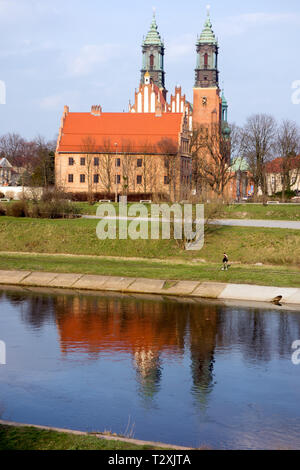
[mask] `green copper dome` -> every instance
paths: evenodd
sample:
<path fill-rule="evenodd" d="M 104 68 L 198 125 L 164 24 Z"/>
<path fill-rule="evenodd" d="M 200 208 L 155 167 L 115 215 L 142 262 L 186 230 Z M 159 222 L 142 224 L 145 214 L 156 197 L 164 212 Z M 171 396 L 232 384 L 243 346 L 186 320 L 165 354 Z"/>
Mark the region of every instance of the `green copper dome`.
<path fill-rule="evenodd" d="M 155 13 L 154 12 L 152 22 L 150 28 L 150 29 L 144 41 L 143 40 L 143 45 L 154 45 L 163 46 L 163 43 L 161 39 L 160 35 L 158 31 L 158 27 L 156 21 Z"/>
<path fill-rule="evenodd" d="M 209 11 L 207 13 L 207 17 L 204 26 L 204 28 L 200 36 L 200 38 L 198 38 L 197 44 L 212 44 L 217 46 L 218 42 L 212 28 L 212 23 L 211 23 Z"/>

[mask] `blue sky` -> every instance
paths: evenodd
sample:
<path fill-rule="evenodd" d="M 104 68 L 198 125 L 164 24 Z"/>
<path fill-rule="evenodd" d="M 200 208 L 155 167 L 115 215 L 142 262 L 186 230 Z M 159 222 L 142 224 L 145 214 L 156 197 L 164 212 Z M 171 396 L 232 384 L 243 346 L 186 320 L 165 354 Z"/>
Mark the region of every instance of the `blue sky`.
<path fill-rule="evenodd" d="M 41 134 L 50 139 L 56 137 L 64 104 L 70 105 L 70 111 L 89 111 L 92 104 L 101 104 L 104 111 L 127 111 L 129 99 L 133 100 L 135 88 L 139 85 L 141 62 L 141 43 L 150 26 L 152 15 L 152 6 L 156 7 L 159 30 L 165 42 L 166 52 L 165 64 L 167 89 L 172 93 L 176 84 L 180 84 L 191 101 L 196 60 L 195 42 L 202 29 L 206 14 L 206 2 L 191 0 L 155 0 L 151 2 L 143 0 L 109 0 L 0 0 L 0 79 L 6 83 L 7 92 L 6 105 L 0 105 L 0 134 L 7 132 L 18 132 L 28 138 Z M 299 0 L 267 0 L 261 1 L 211 0 L 211 20 L 220 45 L 220 82 L 224 83 L 226 97 L 230 106 L 230 121 L 242 125 L 248 115 L 257 112 L 271 113 L 279 119 L 286 118 L 296 120 L 300 125 L 300 105 L 292 104 L 292 83 L 300 78 L 300 4 Z"/>

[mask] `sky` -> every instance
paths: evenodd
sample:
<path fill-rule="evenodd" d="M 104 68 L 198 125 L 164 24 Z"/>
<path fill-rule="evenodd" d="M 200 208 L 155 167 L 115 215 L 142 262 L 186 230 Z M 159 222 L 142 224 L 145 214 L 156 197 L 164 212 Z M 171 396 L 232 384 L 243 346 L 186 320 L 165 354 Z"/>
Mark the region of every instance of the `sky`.
<path fill-rule="evenodd" d="M 73 112 L 90 111 L 91 105 L 100 104 L 104 112 L 128 112 L 128 102 L 134 100 L 134 92 L 139 84 L 142 61 L 141 46 L 143 36 L 147 34 L 152 18 L 152 10 L 155 6 L 159 31 L 165 42 L 165 58 L 166 86 L 170 95 L 179 83 L 188 99 L 192 100 L 196 60 L 195 41 L 202 30 L 206 15 L 206 2 L 191 0 L 151 0 L 109 0 L 0 0 L 0 102 L 3 101 L 3 82 L 6 88 L 6 104 L 0 104 L 0 135 L 9 132 L 16 132 L 28 139 L 41 135 L 49 139 L 55 138 L 58 132 L 64 105 L 68 105 Z M 300 0 L 244 0 L 210 0 L 212 26 L 219 41 L 219 56 L 220 86 L 224 87 L 229 106 L 229 121 L 242 126 L 247 117 L 254 113 L 266 113 L 274 115 L 278 120 L 287 119 L 296 120 L 300 125 L 300 98 L 293 105 L 292 98 L 298 92 L 292 86 L 300 87 Z"/>

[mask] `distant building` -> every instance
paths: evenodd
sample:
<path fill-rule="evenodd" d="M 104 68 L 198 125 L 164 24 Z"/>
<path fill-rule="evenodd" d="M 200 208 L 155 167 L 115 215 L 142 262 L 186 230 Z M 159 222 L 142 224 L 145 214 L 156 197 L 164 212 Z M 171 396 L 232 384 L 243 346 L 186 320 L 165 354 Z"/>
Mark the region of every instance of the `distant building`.
<path fill-rule="evenodd" d="M 283 187 L 283 182 L 284 174 L 287 173 L 290 185 L 290 189 L 300 194 L 300 155 L 299 155 L 295 157 L 290 157 L 289 159 L 277 158 L 267 163 L 266 167 L 266 171 L 267 189 L 268 195 L 273 195 L 282 191 Z"/>
<path fill-rule="evenodd" d="M 18 172 L 16 170 L 6 158 L 5 157 L 1 159 L 0 160 L 0 185 L 3 186 L 13 186 L 17 184 L 19 180 L 20 176 Z"/>

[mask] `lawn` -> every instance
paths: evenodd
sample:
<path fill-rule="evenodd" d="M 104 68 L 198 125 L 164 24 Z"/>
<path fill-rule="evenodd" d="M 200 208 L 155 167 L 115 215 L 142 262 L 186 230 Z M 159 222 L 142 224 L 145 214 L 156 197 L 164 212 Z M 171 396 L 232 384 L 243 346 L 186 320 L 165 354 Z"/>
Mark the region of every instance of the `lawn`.
<path fill-rule="evenodd" d="M 33 427 L 19 427 L 0 425 L 0 450 L 74 450 L 146 450 L 155 449 L 155 447 L 146 446 L 142 446 L 120 441 L 111 441 L 97 438 L 93 436 L 81 436 L 60 432 L 44 430 L 40 430 Z"/>
<path fill-rule="evenodd" d="M 228 271 L 221 271 L 220 264 L 178 261 L 170 261 L 139 259 L 99 258 L 100 257 L 59 255 L 27 254 L 8 254 L 0 253 L 0 270 L 9 270 L 44 271 L 62 273 L 75 273 L 105 275 L 125 277 L 136 277 L 171 280 L 188 280 L 254 284 L 263 285 L 274 285 L 280 287 L 300 287 L 300 269 L 295 267 L 277 266 L 251 266 L 234 264 Z"/>
<path fill-rule="evenodd" d="M 300 220 L 300 204 L 276 205 L 271 205 L 265 206 L 261 204 L 251 204 L 243 203 L 245 204 L 224 205 L 218 218 L 248 219 L 277 220 L 286 220 L 293 221 Z M 75 204 L 79 207 L 81 213 L 87 215 L 95 215 L 99 204 L 90 205 L 90 204 L 83 202 L 79 202 Z M 116 210 L 117 215 L 118 213 L 118 204 L 112 203 Z M 146 204 L 150 216 L 151 205 Z M 132 206 L 129 202 L 128 207 Z"/>
<path fill-rule="evenodd" d="M 233 205 L 225 205 L 220 218 L 245 219 L 277 220 L 283 220 L 296 221 L 300 220 L 300 204 L 278 205 L 271 205 L 265 206 L 261 204 L 235 204 Z"/>
<path fill-rule="evenodd" d="M 243 264 L 251 264 L 262 263 L 268 265 L 300 266 L 300 232 L 295 230 L 264 228 L 232 227 L 212 227 L 206 235 L 203 249 L 199 251 L 186 251 L 174 240 L 117 240 L 99 240 L 96 235 L 97 220 L 81 219 L 61 220 L 35 219 L 0 217 L 0 246 L 2 252 L 18 252 L 57 253 L 83 255 L 110 256 L 131 258 L 136 257 L 151 259 L 180 259 L 186 262 L 204 260 L 210 263 L 220 263 L 225 250 L 228 254 L 231 262 Z"/>

